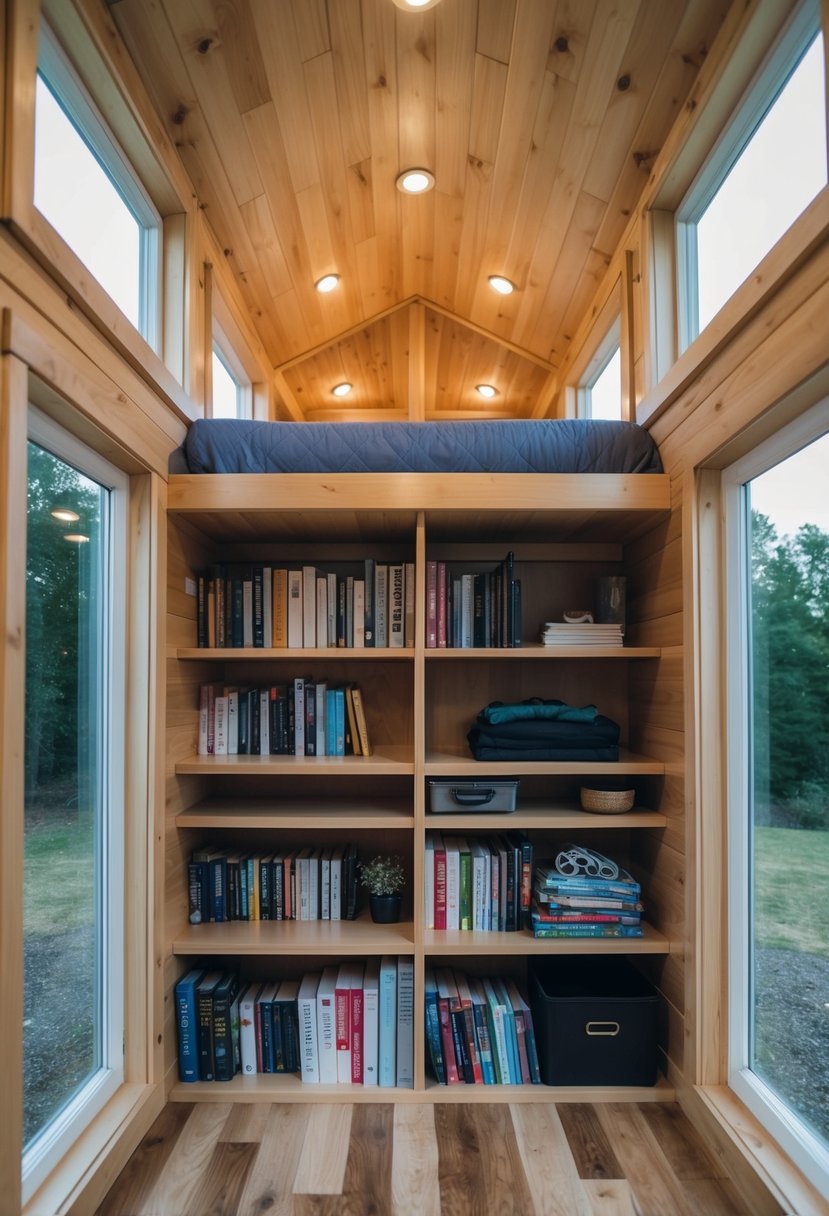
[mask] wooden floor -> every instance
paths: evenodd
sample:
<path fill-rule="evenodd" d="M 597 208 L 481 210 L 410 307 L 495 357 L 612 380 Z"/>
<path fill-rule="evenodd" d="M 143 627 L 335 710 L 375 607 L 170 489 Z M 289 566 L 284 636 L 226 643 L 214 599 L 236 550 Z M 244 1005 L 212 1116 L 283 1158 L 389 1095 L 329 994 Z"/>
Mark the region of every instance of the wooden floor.
<path fill-rule="evenodd" d="M 290 1105 L 168 1104 L 116 1181 L 97 1216 L 341 1216 L 427 1216 L 520 1216 L 732 1216 L 750 1213 L 730 1182 L 717 1174 L 690 1124 L 675 1104 L 448 1105 Z"/>

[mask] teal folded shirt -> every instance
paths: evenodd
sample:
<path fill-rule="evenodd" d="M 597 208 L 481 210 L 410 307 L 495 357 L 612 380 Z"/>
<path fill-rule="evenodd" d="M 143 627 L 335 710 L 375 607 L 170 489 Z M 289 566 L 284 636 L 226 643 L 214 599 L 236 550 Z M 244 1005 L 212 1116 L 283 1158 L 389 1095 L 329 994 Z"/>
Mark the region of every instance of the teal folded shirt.
<path fill-rule="evenodd" d="M 513 704 L 491 703 L 480 713 L 478 720 L 494 726 L 515 721 L 538 719 L 555 720 L 582 723 L 592 723 L 598 716 L 598 709 L 593 705 L 575 707 L 556 700 L 546 701 L 536 699 Z"/>

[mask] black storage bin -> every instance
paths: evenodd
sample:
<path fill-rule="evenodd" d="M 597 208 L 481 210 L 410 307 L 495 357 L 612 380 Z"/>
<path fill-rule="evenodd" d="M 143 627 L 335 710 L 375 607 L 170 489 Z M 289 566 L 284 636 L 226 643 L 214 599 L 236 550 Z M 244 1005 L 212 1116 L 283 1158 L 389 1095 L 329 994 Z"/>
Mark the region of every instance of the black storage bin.
<path fill-rule="evenodd" d="M 623 958 L 596 955 L 577 957 L 550 957 L 530 960 L 529 981 L 530 997 L 542 1082 L 549 1085 L 595 1086 L 600 1085 L 648 1086 L 655 1084 L 657 1072 L 657 1013 L 658 997 L 652 985 Z"/>

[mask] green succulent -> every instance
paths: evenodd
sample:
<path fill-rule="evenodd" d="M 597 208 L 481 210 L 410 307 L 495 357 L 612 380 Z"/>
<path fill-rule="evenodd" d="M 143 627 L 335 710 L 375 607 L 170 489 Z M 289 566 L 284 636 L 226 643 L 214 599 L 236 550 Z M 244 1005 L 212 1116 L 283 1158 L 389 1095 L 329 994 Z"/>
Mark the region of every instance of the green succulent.
<path fill-rule="evenodd" d="M 370 894 L 379 896 L 396 894 L 402 890 L 405 881 L 402 860 L 398 855 L 378 855 L 368 861 L 359 863 L 362 884 L 366 887 Z"/>

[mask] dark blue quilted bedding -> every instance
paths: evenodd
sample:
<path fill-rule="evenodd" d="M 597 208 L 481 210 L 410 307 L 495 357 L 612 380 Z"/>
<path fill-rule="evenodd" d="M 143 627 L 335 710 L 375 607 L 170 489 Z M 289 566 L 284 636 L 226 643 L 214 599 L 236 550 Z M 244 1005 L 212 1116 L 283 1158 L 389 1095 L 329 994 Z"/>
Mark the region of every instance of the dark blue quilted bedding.
<path fill-rule="evenodd" d="M 649 473 L 662 471 L 658 454 L 649 433 L 632 423 L 577 419 L 421 422 L 319 423 L 268 422 L 217 419 L 194 421 L 189 430 L 183 449 L 186 466 L 171 464 L 172 470 L 196 473 L 458 472 L 599 473 Z"/>

